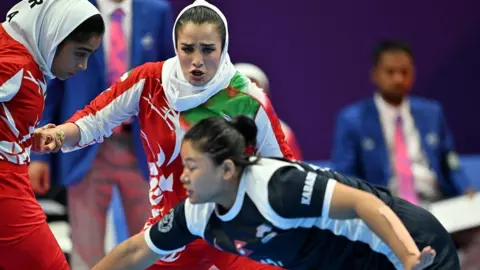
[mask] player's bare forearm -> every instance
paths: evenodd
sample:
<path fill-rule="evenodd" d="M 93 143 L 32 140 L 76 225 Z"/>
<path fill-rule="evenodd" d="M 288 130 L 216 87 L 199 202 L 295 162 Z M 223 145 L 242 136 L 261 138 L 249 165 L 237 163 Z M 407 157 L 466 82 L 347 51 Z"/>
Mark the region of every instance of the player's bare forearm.
<path fill-rule="evenodd" d="M 420 252 L 413 239 L 408 231 L 402 222 L 394 212 L 378 198 L 365 192 L 357 202 L 355 209 L 357 216 L 363 220 L 393 251 L 404 264 L 413 258 L 417 258 Z"/>
<path fill-rule="evenodd" d="M 154 264 L 162 256 L 153 252 L 146 243 L 144 237 L 144 233 L 140 233 L 125 241 L 116 247 L 104 258 L 96 265 L 94 266 L 92 270 L 119 270 L 123 269 L 133 270 L 137 269 L 142 270 Z"/>
<path fill-rule="evenodd" d="M 349 187 L 340 183 L 336 183 L 332 198 L 330 213 L 330 217 L 340 219 L 361 218 L 369 227 L 373 231 L 386 243 L 403 263 L 404 263 L 419 255 L 420 253 L 413 239 L 402 222 L 394 212 L 381 200 L 372 194 Z"/>

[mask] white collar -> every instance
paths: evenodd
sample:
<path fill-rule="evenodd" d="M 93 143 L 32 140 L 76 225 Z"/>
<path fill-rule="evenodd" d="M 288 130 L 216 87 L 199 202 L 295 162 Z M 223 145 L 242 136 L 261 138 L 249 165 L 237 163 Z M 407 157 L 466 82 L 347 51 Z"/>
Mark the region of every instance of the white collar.
<path fill-rule="evenodd" d="M 379 111 L 383 114 L 390 118 L 394 119 L 398 116 L 401 115 L 399 116 L 405 117 L 408 113 L 410 109 L 410 104 L 408 99 L 406 96 L 400 105 L 396 107 L 388 103 L 383 99 L 379 93 L 375 93 L 374 97 L 374 101 Z"/>
<path fill-rule="evenodd" d="M 239 184 L 236 198 L 234 203 L 232 207 L 225 214 L 221 215 L 218 211 L 218 207 L 216 204 L 215 209 L 215 213 L 219 219 L 226 222 L 226 221 L 230 221 L 234 219 L 238 214 L 240 211 L 242 207 L 246 191 L 246 178 L 245 174 L 246 175 L 245 171 L 244 171 Z"/>
<path fill-rule="evenodd" d="M 111 17 L 111 16 L 115 10 L 120 9 L 126 14 L 130 14 L 132 10 L 132 0 L 125 0 L 119 3 L 112 0 L 97 0 L 97 4 L 98 8 L 103 16 L 108 17 L 106 16 Z"/>

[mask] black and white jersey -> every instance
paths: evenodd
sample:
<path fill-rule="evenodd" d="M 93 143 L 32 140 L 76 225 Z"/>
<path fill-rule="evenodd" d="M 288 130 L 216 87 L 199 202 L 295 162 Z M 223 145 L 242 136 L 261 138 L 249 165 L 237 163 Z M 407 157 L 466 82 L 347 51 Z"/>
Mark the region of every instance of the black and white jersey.
<path fill-rule="evenodd" d="M 329 218 L 330 205 L 334 188 L 337 182 L 372 193 L 389 205 L 393 199 L 388 191 L 371 186 L 361 180 L 345 177 L 327 169 L 321 169 L 308 164 L 277 159 L 261 158 L 257 164 L 246 168 L 241 179 L 236 200 L 232 208 L 223 214 L 214 203 L 198 204 L 192 205 L 187 199 L 176 206 L 157 224 L 149 228 L 145 234 L 146 241 L 151 249 L 159 254 L 169 254 L 183 249 L 186 244 L 198 238 L 203 238 L 210 244 L 221 250 L 249 257 L 254 260 L 290 269 L 379 269 L 401 269 L 402 265 L 391 249 L 360 219 L 336 220 Z"/>

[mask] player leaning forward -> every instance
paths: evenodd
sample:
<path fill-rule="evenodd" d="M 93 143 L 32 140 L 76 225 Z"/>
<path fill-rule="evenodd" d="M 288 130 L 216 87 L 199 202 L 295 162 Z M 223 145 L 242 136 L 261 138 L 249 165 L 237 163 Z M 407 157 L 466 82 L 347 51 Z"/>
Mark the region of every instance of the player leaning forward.
<path fill-rule="evenodd" d="M 289 269 L 433 269 L 460 269 L 455 247 L 448 233 L 429 212 L 392 195 L 388 190 L 371 186 L 364 181 L 343 176 L 333 171 L 298 162 L 244 155 L 245 147 L 255 143 L 257 128 L 251 118 L 239 117 L 231 121 L 219 117 L 202 120 L 187 132 L 182 143 L 181 157 L 185 168 L 181 180 L 189 197 L 174 207 L 158 224 L 122 243 L 103 259 L 94 269 L 142 269 L 160 258 L 178 250 L 195 239 L 202 238 L 216 248 Z"/>

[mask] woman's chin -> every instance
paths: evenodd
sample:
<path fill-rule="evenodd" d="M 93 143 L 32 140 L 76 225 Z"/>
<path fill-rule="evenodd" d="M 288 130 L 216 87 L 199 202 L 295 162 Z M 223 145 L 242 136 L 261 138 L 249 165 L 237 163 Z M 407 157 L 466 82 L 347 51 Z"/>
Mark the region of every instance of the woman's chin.
<path fill-rule="evenodd" d="M 190 196 L 192 197 L 188 197 L 189 200 L 191 204 L 197 204 L 201 203 L 200 201 L 195 198 L 195 196 Z"/>
<path fill-rule="evenodd" d="M 186 78 L 188 78 L 187 81 L 193 86 L 199 87 L 204 86 L 212 79 L 210 78 L 206 78 L 205 75 L 198 77 L 200 76 L 193 76 L 191 75 Z"/>
<path fill-rule="evenodd" d="M 199 80 L 191 79 L 191 78 L 187 81 L 193 86 L 195 86 L 200 87 L 205 85 L 206 84 L 203 80 Z"/>

